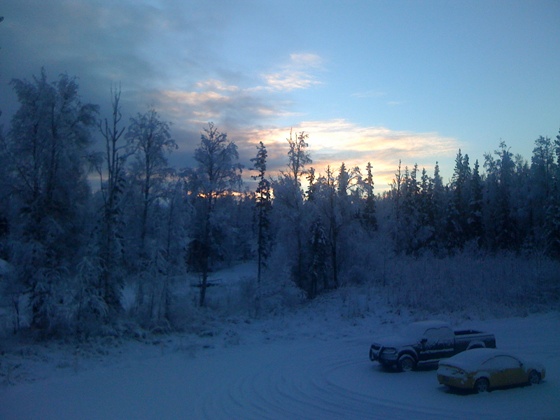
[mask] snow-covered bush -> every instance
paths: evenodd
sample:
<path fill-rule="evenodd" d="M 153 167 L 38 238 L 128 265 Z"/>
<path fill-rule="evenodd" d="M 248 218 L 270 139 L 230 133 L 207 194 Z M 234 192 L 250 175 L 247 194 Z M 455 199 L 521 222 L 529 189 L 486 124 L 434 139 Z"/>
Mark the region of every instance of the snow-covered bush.
<path fill-rule="evenodd" d="M 521 258 L 513 254 L 502 254 L 494 256 L 477 257 L 464 253 L 443 259 L 428 257 L 416 258 L 400 256 L 388 261 L 387 274 L 387 282 L 383 290 L 391 304 L 396 307 L 415 308 L 433 314 L 455 312 L 462 312 L 475 316 L 510 315 L 520 315 L 545 309 L 557 305 L 560 300 L 560 285 L 557 280 L 557 275 L 560 265 L 557 261 L 549 260 L 543 261 L 536 258 Z"/>
<path fill-rule="evenodd" d="M 342 301 L 342 305 L 340 305 L 341 311 L 341 316 L 347 318 L 363 318 L 374 310 L 373 294 L 374 292 L 372 286 L 351 286 L 349 287 L 342 287 L 340 290 L 340 294 Z"/>

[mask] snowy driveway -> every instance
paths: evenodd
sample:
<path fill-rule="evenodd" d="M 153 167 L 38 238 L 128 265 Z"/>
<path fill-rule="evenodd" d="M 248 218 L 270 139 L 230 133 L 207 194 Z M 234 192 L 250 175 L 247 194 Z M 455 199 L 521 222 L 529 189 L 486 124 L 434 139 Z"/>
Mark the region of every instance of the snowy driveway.
<path fill-rule="evenodd" d="M 527 317 L 488 321 L 478 325 L 496 333 L 498 344 L 528 358 L 541 361 L 546 365 L 548 378 L 542 385 L 495 391 L 479 395 L 453 393 L 438 384 L 434 370 L 425 370 L 408 373 L 396 373 L 384 370 L 366 358 L 371 338 L 362 335 L 358 326 L 346 336 L 285 338 L 226 347 L 216 347 L 193 353 L 176 351 L 162 356 L 140 359 L 109 367 L 100 368 L 59 376 L 29 384 L 0 387 L 0 419 L 200 419 L 267 419 L 466 418 L 560 418 L 560 317 L 557 313 Z"/>

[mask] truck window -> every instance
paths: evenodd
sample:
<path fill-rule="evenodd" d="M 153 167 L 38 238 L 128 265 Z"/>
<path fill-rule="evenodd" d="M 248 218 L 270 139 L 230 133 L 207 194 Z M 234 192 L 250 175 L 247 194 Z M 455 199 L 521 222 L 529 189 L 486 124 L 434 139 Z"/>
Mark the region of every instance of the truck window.
<path fill-rule="evenodd" d="M 454 342 L 454 336 L 453 332 L 450 328 L 446 327 L 439 328 L 433 328 L 427 329 L 425 333 L 423 338 L 426 339 L 426 345 L 432 345 L 447 346 L 452 347 Z"/>

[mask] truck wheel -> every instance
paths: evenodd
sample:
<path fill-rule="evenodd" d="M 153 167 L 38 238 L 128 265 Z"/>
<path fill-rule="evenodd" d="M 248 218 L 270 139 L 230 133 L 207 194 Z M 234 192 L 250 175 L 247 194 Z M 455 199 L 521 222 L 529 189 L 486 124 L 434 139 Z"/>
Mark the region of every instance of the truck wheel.
<path fill-rule="evenodd" d="M 489 383 L 488 379 L 484 378 L 480 378 L 475 382 L 474 387 L 475 391 L 478 393 L 487 392 L 489 389 Z"/>
<path fill-rule="evenodd" d="M 404 355 L 400 357 L 399 358 L 397 364 L 399 371 L 404 372 L 408 372 L 414 369 L 416 364 L 415 360 L 412 356 L 408 355 Z"/>

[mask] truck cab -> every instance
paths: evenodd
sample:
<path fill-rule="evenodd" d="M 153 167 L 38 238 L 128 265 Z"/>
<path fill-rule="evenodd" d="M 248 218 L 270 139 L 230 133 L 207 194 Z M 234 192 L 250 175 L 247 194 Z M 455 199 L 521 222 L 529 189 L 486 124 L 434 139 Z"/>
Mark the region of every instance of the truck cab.
<path fill-rule="evenodd" d="M 480 347 L 495 347 L 495 340 L 494 335 L 473 330 L 454 331 L 448 323 L 441 321 L 423 321 L 410 324 L 400 335 L 386 338 L 375 342 L 371 345 L 369 356 L 372 361 L 378 361 L 385 366 L 395 366 L 398 370 L 405 371 L 411 370 L 421 363 L 434 363 L 442 359 L 450 357 L 464 350 Z"/>

